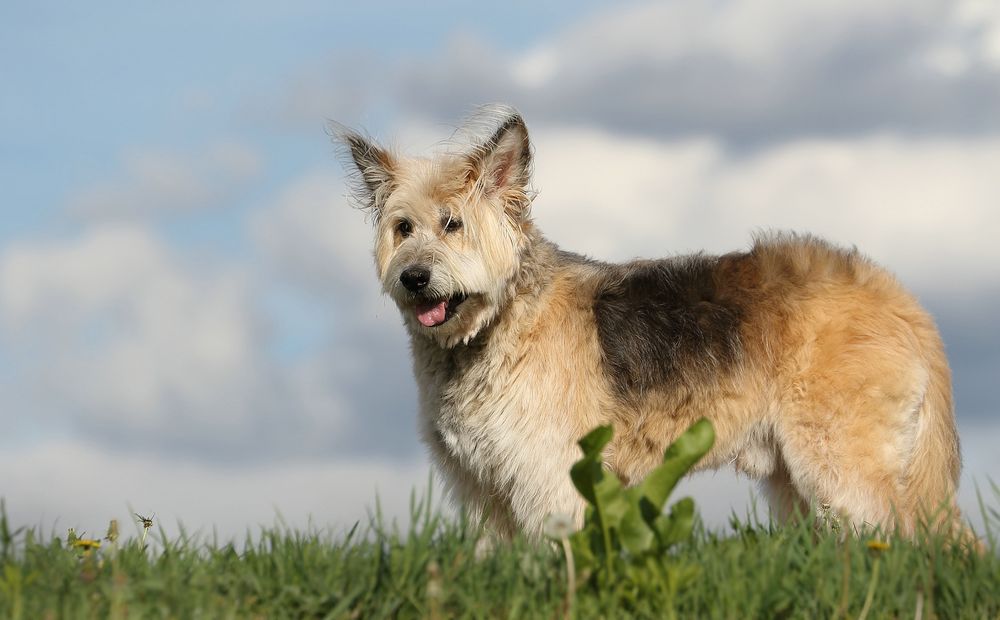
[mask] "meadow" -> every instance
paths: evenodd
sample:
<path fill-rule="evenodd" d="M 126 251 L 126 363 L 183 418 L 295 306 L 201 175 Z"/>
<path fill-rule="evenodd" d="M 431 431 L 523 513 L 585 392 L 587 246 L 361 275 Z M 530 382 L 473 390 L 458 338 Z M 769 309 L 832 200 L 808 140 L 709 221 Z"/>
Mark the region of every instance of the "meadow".
<path fill-rule="evenodd" d="M 568 520 L 550 518 L 546 541 L 518 539 L 483 550 L 481 524 L 441 513 L 428 493 L 412 497 L 409 523 L 386 523 L 377 504 L 368 522 L 343 531 L 289 529 L 279 524 L 232 542 L 184 535 L 169 539 L 150 519 L 139 517 L 136 534 L 125 538 L 114 521 L 102 536 L 69 531 L 64 536 L 11 527 L 0 505 L 0 617 L 18 620 L 26 618 L 843 618 L 1000 618 L 1000 511 L 1000 488 L 991 484 L 992 499 L 980 502 L 987 531 L 979 532 L 984 548 L 978 551 L 953 538 L 927 530 L 906 539 L 879 530 L 855 531 L 830 520 L 807 518 L 779 527 L 752 513 L 733 517 L 726 532 L 704 528 L 690 499 L 666 505 L 674 485 L 711 443 L 711 427 L 693 428 L 667 451 L 663 464 L 639 485 L 626 489 L 601 464 L 600 455 L 611 429 L 597 429 L 581 441 L 584 455 L 570 475 L 589 505 L 584 527 L 576 532 Z"/>
<path fill-rule="evenodd" d="M 40 541 L 32 531 L 0 530 L 0 618 L 559 618 L 568 616 L 566 560 L 559 550 L 519 540 L 476 559 L 477 527 L 429 510 L 429 503 L 416 502 L 407 535 L 378 521 L 339 534 L 270 528 L 233 545 L 185 538 L 170 540 L 151 535 L 145 546 L 137 538 L 102 542 L 98 549 L 74 544 L 62 536 Z M 696 525 L 691 539 L 674 547 L 665 566 L 674 570 L 674 581 L 646 567 L 597 586 L 585 580 L 577 584 L 572 611 L 573 617 L 790 618 L 1000 618 L 1000 563 L 995 544 L 987 555 L 970 554 L 934 538 L 918 544 L 894 539 L 819 534 L 808 523 L 784 528 L 734 519 L 731 532 L 716 534 Z M 645 576 L 659 581 L 650 588 L 636 583 Z"/>

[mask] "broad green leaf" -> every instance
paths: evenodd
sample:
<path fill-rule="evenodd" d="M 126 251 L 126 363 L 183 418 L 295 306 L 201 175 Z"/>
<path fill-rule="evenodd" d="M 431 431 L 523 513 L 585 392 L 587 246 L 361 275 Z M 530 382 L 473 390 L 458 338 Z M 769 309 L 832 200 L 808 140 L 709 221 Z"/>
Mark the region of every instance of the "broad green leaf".
<path fill-rule="evenodd" d="M 580 440 L 578 444 L 584 452 L 584 456 L 572 466 L 570 474 L 573 482 L 580 493 L 593 505 L 597 505 L 596 488 L 601 481 L 604 473 L 601 452 L 613 436 L 612 426 L 601 426 L 593 430 Z"/>
<path fill-rule="evenodd" d="M 626 501 L 628 509 L 620 521 L 619 530 L 619 537 L 624 547 L 631 553 L 637 555 L 649 551 L 655 539 L 654 533 L 643 517 L 638 507 L 634 501 Z"/>
<path fill-rule="evenodd" d="M 679 502 L 668 515 L 663 514 L 663 506 L 677 482 L 710 448 L 715 438 L 710 422 L 704 419 L 697 422 L 674 442 L 665 453 L 663 462 L 637 487 L 626 489 L 614 472 L 604 469 L 602 452 L 614 436 L 612 426 L 597 427 L 578 442 L 584 455 L 571 469 L 571 478 L 575 486 L 588 503 L 583 529 L 570 537 L 570 542 L 580 561 L 580 569 L 594 569 L 593 577 L 604 584 L 615 579 L 615 573 L 627 575 L 634 563 L 650 560 L 661 561 L 664 553 L 671 545 L 690 536 L 693 525 L 694 505 L 690 498 Z M 662 587 L 664 580 L 656 577 L 651 583 L 639 588 Z"/>
<path fill-rule="evenodd" d="M 674 504 L 671 508 L 669 515 L 660 514 L 654 522 L 654 526 L 661 546 L 664 549 L 688 538 L 692 533 L 694 522 L 694 501 L 690 498 L 683 498 Z"/>
<path fill-rule="evenodd" d="M 651 519 L 661 512 L 667 499 L 681 477 L 687 473 L 712 447 L 715 437 L 712 425 L 707 419 L 703 418 L 696 422 L 672 444 L 665 451 L 663 463 L 652 471 L 637 487 L 649 505 L 644 507 L 644 513 Z"/>
<path fill-rule="evenodd" d="M 588 520 L 585 529 L 593 527 L 600 533 L 600 547 L 594 547 L 594 551 L 601 550 L 604 557 L 607 573 L 611 572 L 611 564 L 613 549 L 612 527 L 617 525 L 629 506 L 624 498 L 621 482 L 612 472 L 603 469 L 601 452 L 614 435 L 611 426 L 603 426 L 595 429 L 578 442 L 585 456 L 573 465 L 570 472 L 573 483 L 583 496 L 593 507 L 593 520 Z"/>
<path fill-rule="evenodd" d="M 600 456 L 602 450 L 611 440 L 613 436 L 613 428 L 609 425 L 604 425 L 594 429 L 577 442 L 583 451 L 585 456 Z"/>

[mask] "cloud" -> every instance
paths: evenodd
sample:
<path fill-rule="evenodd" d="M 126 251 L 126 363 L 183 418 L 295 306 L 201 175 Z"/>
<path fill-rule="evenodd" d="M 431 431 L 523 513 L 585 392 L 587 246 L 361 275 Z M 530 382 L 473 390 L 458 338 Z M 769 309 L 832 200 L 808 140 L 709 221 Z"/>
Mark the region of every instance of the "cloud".
<path fill-rule="evenodd" d="M 505 99 L 525 111 L 537 148 L 539 197 L 535 213 L 544 231 L 564 247 L 612 260 L 699 250 L 721 252 L 746 246 L 751 231 L 767 227 L 805 229 L 860 248 L 892 268 L 938 312 L 955 371 L 969 474 L 995 473 L 997 343 L 998 252 L 990 237 L 998 227 L 1000 143 L 1000 5 L 990 0 L 923 0 L 786 2 L 741 0 L 710 4 L 684 0 L 610 7 L 526 49 L 508 49 L 467 33 L 453 37 L 437 54 L 388 57 L 411 42 L 358 56 L 355 48 L 290 74 L 286 87 L 255 93 L 231 112 L 259 136 L 305 123 L 317 145 L 326 116 L 379 129 L 395 125 L 404 145 L 430 145 L 475 104 Z M 425 466 L 415 434 L 416 397 L 406 340 L 396 309 L 379 292 L 372 265 L 369 224 L 345 203 L 340 177 L 326 172 L 274 180 L 284 185 L 262 211 L 230 210 L 240 252 L 226 258 L 171 245 L 163 220 L 182 212 L 200 225 L 208 211 L 235 203 L 262 173 L 263 155 L 241 142 L 208 144 L 202 150 L 145 148 L 123 155 L 120 172 L 70 199 L 79 234 L 18 242 L 0 249 L 0 418 L 0 475 L 10 507 L 27 522 L 43 512 L 96 532 L 128 502 L 143 511 L 239 534 L 246 523 L 272 522 L 272 502 L 288 517 L 350 522 L 362 514 L 377 485 L 396 502 L 423 480 Z M 705 477 L 703 506 L 721 519 L 751 486 L 726 474 Z M 188 88 L 178 91 L 183 109 L 224 114 L 225 93 Z"/>
<path fill-rule="evenodd" d="M 219 143 L 196 155 L 148 150 L 129 153 L 123 158 L 124 178 L 84 189 L 70 200 L 69 211 L 85 219 L 135 219 L 157 214 L 180 213 L 217 208 L 236 195 L 260 173 L 261 157 L 249 147 L 234 143 Z"/>
<path fill-rule="evenodd" d="M 994 206 L 1000 201 L 1000 183 L 991 172 L 1000 166 L 1000 140 L 933 139 L 880 135 L 856 139 L 814 139 L 789 142 L 750 154 L 727 148 L 723 143 L 708 139 L 666 143 L 623 137 L 599 131 L 542 129 L 535 130 L 537 199 L 533 211 L 544 231 L 565 247 L 607 259 L 653 256 L 704 249 L 720 252 L 746 247 L 752 232 L 762 229 L 789 229 L 818 234 L 845 245 L 855 245 L 901 275 L 905 282 L 928 294 L 945 294 L 1000 284 L 994 265 L 1000 262 L 1000 251 L 990 232 L 1000 227 L 1000 216 Z"/>
<path fill-rule="evenodd" d="M 363 213 L 351 207 L 346 198 L 345 180 L 330 172 L 306 173 L 288 184 L 274 200 L 271 207 L 256 214 L 249 222 L 250 234 L 256 246 L 275 276 L 294 283 L 326 299 L 350 285 L 368 307 L 380 296 L 372 250 L 372 226 Z"/>
<path fill-rule="evenodd" d="M 455 36 L 437 53 L 394 62 L 368 58 L 364 72 L 348 65 L 324 70 L 290 84 L 283 114 L 315 122 L 328 115 L 351 122 L 359 116 L 360 99 L 373 109 L 389 108 L 414 117 L 452 122 L 479 104 L 504 100 L 519 106 L 531 121 L 552 125 L 597 126 L 613 131 L 675 139 L 710 135 L 747 148 L 808 136 L 856 136 L 875 131 L 922 135 L 996 133 L 1000 128 L 1000 12 L 990 3 L 977 0 L 866 1 L 795 3 L 749 0 L 710 4 L 687 0 L 678 2 L 617 5 L 568 26 L 563 31 L 523 52 L 505 53 L 466 33 Z M 324 102 L 321 114 L 314 103 Z"/>
<path fill-rule="evenodd" d="M 68 526 L 98 537 L 104 534 L 110 519 L 117 518 L 125 535 L 134 533 L 128 524 L 134 521 L 132 510 L 147 516 L 155 512 L 158 529 L 162 526 L 169 536 L 177 537 L 181 522 L 189 532 L 211 537 L 216 531 L 221 541 L 234 539 L 241 543 L 246 532 L 257 533 L 260 526 L 275 526 L 279 520 L 290 527 L 304 529 L 311 526 L 341 533 L 359 519 L 364 526 L 378 496 L 387 518 L 407 522 L 410 492 L 427 488 L 428 466 L 421 457 L 397 463 L 374 459 L 313 458 L 283 463 L 222 465 L 154 454 L 116 451 L 73 440 L 60 440 L 5 449 L 0 455 L 0 476 L 4 481 L 3 496 L 13 525 L 40 526 L 42 534 L 64 535 Z"/>
<path fill-rule="evenodd" d="M 975 295 L 957 295 L 929 300 L 932 304 L 951 364 L 957 412 L 960 421 L 966 420 L 972 422 L 976 420 L 990 421 L 997 420 L 1000 404 L 995 385 L 1000 373 L 1000 330 L 996 330 L 996 318 L 1000 303 L 1000 285 L 994 283 Z M 994 468 L 994 476 L 1000 483 L 1000 468 Z"/>
<path fill-rule="evenodd" d="M 333 387 L 323 387 L 322 371 L 309 362 L 281 366 L 269 350 L 266 318 L 259 311 L 247 272 L 241 267 L 178 256 L 145 228 L 132 225 L 106 224 L 91 228 L 76 239 L 11 245 L 0 257 L 0 334 L 15 358 L 18 385 L 8 388 L 19 393 L 55 427 L 66 427 L 89 439 L 134 450 L 157 450 L 212 459 L 259 459 L 275 453 L 307 454 L 336 444 L 344 412 Z"/>

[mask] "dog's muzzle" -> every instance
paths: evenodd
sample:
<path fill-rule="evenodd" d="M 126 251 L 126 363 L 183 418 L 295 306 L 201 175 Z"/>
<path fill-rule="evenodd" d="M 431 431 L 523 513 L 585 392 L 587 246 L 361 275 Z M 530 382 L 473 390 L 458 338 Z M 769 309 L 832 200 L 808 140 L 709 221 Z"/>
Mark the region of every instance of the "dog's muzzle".
<path fill-rule="evenodd" d="M 415 298 L 414 310 L 417 320 L 426 327 L 436 327 L 446 322 L 454 316 L 459 305 L 466 300 L 466 295 L 459 293 L 448 297 L 430 296 L 427 288 L 431 278 L 430 269 L 415 264 L 403 270 L 399 277 L 400 282 Z"/>

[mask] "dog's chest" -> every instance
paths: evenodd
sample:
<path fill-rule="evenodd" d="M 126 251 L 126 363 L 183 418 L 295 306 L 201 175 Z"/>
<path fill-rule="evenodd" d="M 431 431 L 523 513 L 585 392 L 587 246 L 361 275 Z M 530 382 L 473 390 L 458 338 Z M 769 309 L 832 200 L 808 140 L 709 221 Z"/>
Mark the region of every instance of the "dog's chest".
<path fill-rule="evenodd" d="M 547 403 L 543 386 L 545 379 L 537 373 L 518 372 L 516 360 L 497 355 L 491 356 L 472 350 L 459 352 L 453 356 L 447 376 L 440 377 L 436 398 L 431 399 L 427 413 L 449 457 L 482 482 L 503 486 L 509 484 L 517 471 L 531 470 L 533 460 L 538 460 L 554 446 L 567 441 L 557 424 L 544 413 Z"/>

